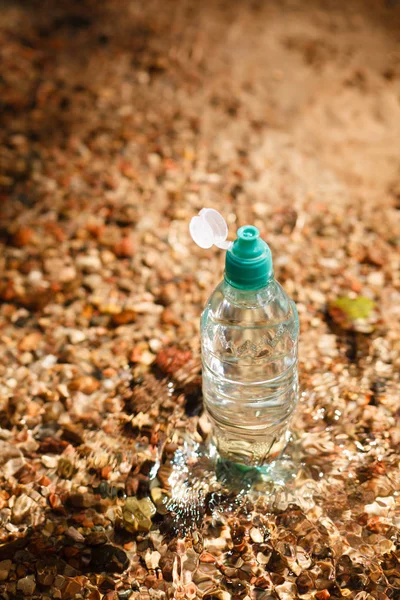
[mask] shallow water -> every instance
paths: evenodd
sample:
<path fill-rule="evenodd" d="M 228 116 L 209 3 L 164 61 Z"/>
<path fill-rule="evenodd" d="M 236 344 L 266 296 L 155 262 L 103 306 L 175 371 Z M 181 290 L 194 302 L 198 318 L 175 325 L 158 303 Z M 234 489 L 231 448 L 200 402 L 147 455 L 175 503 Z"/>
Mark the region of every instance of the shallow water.
<path fill-rule="evenodd" d="M 250 467 L 222 459 L 211 439 L 204 443 L 199 443 L 187 436 L 181 448 L 177 449 L 169 463 L 171 471 L 168 480 L 170 490 L 169 497 L 165 502 L 165 506 L 172 516 L 176 530 L 188 534 L 201 525 L 199 519 L 200 515 L 211 511 L 211 518 L 235 515 L 246 500 L 255 502 L 260 496 L 272 503 L 275 497 L 283 488 L 296 490 L 296 479 L 299 471 L 302 467 L 298 444 L 291 440 L 282 456 L 264 468 Z M 224 497 L 232 498 L 228 506 L 226 502 L 222 508 L 219 504 L 218 499 Z M 156 476 L 152 483 L 158 485 Z"/>
<path fill-rule="evenodd" d="M 164 501 L 168 516 L 168 529 L 184 541 L 184 553 L 193 547 L 193 541 L 201 535 L 201 546 L 197 551 L 201 560 L 202 552 L 211 552 L 220 567 L 214 575 L 216 589 L 225 589 L 239 598 L 241 577 L 239 564 L 243 555 L 252 575 L 250 588 L 254 598 L 268 598 L 264 589 L 277 592 L 280 598 L 295 593 L 294 582 L 297 590 L 329 590 L 330 597 L 340 597 L 343 593 L 352 598 L 365 599 L 359 592 L 370 589 L 374 597 L 394 599 L 393 590 L 400 590 L 399 572 L 396 566 L 399 538 L 399 512 L 398 507 L 399 475 L 397 463 L 386 431 L 368 431 L 357 419 L 357 401 L 361 396 L 354 391 L 345 404 L 341 399 L 341 388 L 327 374 L 312 392 L 304 392 L 296 423 L 308 420 L 308 431 L 296 429 L 283 455 L 264 470 L 236 465 L 220 459 L 214 445 L 208 441 L 196 441 L 199 433 L 175 430 L 173 438 L 178 447 L 162 464 L 170 469 Z M 223 577 L 224 569 L 232 552 L 235 557 L 230 583 Z M 197 582 L 202 562 L 194 572 L 182 566 L 181 576 Z M 322 397 L 333 399 L 337 404 L 328 410 L 326 405 L 317 407 Z M 312 415 L 306 414 L 310 405 L 317 405 Z M 233 534 L 238 528 L 241 532 L 236 543 Z M 257 574 L 264 579 L 257 588 Z M 371 426 L 379 427 L 378 419 Z"/>

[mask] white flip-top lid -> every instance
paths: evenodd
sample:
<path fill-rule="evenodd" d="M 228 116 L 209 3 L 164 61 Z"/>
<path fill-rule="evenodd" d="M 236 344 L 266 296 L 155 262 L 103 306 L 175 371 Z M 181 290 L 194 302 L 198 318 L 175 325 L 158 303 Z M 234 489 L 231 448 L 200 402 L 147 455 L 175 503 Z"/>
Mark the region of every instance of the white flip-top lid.
<path fill-rule="evenodd" d="M 190 222 L 189 228 L 192 239 L 198 246 L 204 249 L 210 248 L 214 245 L 221 249 L 228 250 L 230 249 L 233 243 L 226 240 L 228 233 L 228 227 L 226 222 L 222 215 L 217 210 L 210 208 L 203 208 L 199 213 L 199 215 L 192 218 Z"/>

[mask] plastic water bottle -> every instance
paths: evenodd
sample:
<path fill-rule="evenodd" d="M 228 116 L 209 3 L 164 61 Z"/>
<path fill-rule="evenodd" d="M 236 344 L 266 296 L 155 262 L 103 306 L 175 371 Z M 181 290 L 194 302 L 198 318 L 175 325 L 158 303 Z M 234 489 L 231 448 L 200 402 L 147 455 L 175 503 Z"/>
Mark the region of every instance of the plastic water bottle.
<path fill-rule="evenodd" d="M 189 225 L 192 238 L 201 248 L 209 248 L 213 245 L 227 250 L 224 278 L 211 295 L 201 316 L 201 334 L 204 404 L 213 425 L 213 441 L 221 458 L 240 464 L 259 467 L 271 463 L 282 453 L 290 437 L 289 424 L 298 401 L 298 378 L 297 365 L 299 322 L 295 305 L 274 277 L 271 253 L 267 244 L 260 238 L 258 229 L 253 226 L 243 226 L 237 232 L 237 238 L 233 243 L 226 241 L 228 230 L 224 218 L 215 209 L 202 209 Z"/>

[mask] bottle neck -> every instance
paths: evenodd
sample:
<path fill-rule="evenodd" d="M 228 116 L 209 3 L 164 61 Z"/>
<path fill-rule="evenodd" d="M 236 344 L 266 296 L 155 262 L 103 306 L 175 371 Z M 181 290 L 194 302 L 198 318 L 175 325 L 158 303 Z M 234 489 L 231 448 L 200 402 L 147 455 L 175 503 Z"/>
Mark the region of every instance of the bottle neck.
<path fill-rule="evenodd" d="M 223 297 L 231 303 L 236 305 L 245 306 L 249 308 L 258 306 L 264 303 L 267 295 L 268 297 L 275 281 L 273 274 L 264 287 L 254 290 L 245 290 L 234 287 L 224 278 L 223 283 Z"/>

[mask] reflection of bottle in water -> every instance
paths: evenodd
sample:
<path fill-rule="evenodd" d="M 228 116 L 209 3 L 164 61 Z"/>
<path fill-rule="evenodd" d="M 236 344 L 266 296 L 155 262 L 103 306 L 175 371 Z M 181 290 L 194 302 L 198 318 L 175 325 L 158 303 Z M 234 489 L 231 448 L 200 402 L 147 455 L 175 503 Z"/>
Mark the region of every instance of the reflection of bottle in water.
<path fill-rule="evenodd" d="M 204 209 L 191 223 L 192 238 L 202 247 L 211 247 L 213 243 L 227 250 L 225 277 L 215 290 L 204 309 L 201 320 L 204 403 L 213 424 L 214 443 L 222 457 L 237 463 L 259 466 L 269 463 L 281 453 L 288 440 L 288 428 L 298 397 L 297 353 L 299 328 L 297 310 L 273 275 L 271 254 L 268 245 L 260 239 L 258 228 L 247 226 L 238 229 L 238 238 L 233 244 L 226 242 L 227 228 L 223 219 L 214 209 Z"/>

